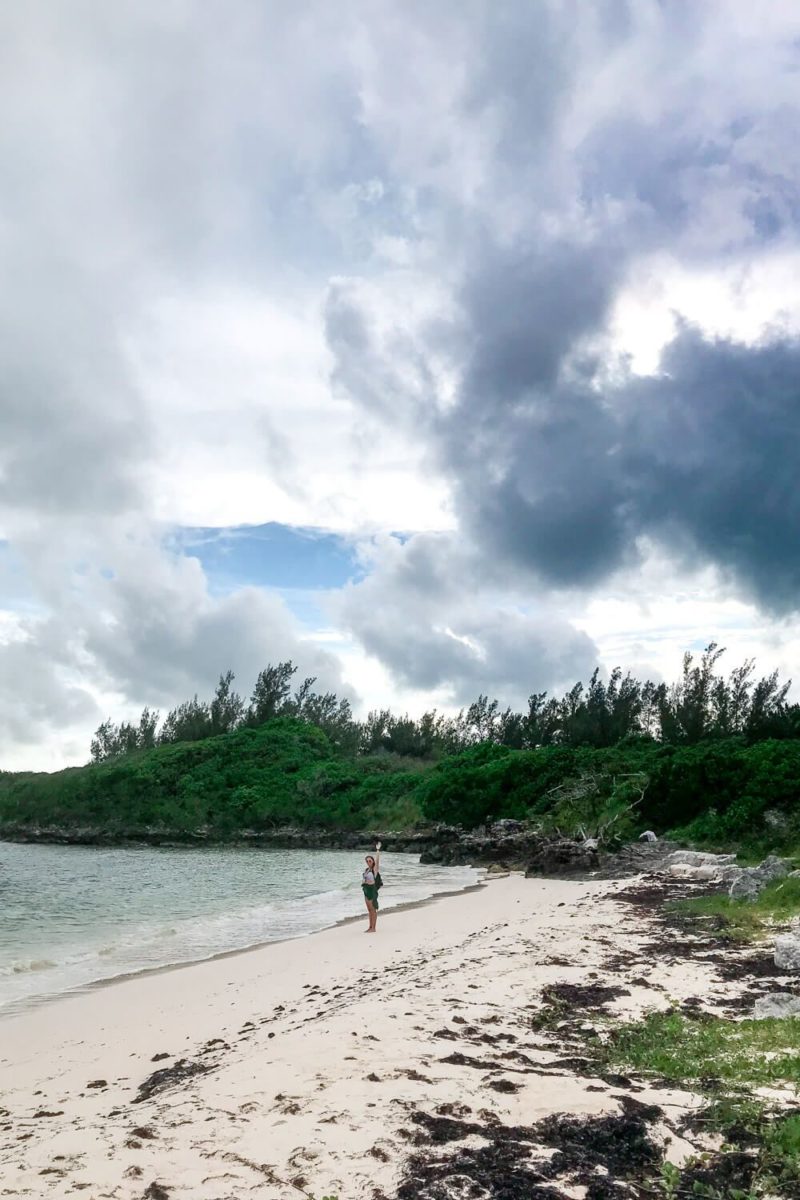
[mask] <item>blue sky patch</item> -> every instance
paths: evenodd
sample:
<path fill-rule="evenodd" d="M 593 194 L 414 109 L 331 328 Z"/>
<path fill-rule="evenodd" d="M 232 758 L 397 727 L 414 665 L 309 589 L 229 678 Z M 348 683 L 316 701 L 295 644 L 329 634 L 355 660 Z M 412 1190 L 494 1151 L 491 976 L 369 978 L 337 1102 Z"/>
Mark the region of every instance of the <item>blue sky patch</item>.
<path fill-rule="evenodd" d="M 271 522 L 263 525 L 228 528 L 184 528 L 177 533 L 177 544 L 182 553 L 199 558 L 214 591 L 226 591 L 245 586 L 269 587 L 284 590 L 317 591 L 342 587 L 349 581 L 363 576 L 363 569 L 357 560 L 353 547 L 343 537 L 323 531 Z"/>

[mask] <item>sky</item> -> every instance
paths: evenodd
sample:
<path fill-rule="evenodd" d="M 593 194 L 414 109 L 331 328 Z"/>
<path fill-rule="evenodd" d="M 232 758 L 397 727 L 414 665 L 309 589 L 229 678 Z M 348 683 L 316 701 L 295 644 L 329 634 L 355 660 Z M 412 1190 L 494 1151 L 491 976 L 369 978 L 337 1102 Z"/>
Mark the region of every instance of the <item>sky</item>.
<path fill-rule="evenodd" d="M 53 769 L 85 761 L 96 725 L 209 694 L 229 667 L 245 696 L 264 665 L 287 659 L 351 701 L 359 717 L 372 708 L 456 710 L 483 692 L 515 706 L 617 665 L 657 680 L 677 677 L 683 652 L 718 641 L 730 666 L 755 655 L 759 669 L 800 679 L 800 7 L 786 0 L 755 7 L 747 0 L 340 0 L 115 0 L 32 1 L 0 10 L 0 769 Z"/>

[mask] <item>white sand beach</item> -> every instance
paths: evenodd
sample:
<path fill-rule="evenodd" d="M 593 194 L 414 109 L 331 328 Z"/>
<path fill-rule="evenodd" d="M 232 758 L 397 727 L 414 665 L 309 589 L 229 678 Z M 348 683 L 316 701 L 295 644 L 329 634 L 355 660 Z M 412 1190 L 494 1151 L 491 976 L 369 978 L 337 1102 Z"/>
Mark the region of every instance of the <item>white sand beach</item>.
<path fill-rule="evenodd" d="M 353 922 L 304 938 L 179 969 L 131 978 L 0 1021 L 0 1195 L 136 1200 L 144 1196 L 195 1199 L 392 1196 L 410 1154 L 409 1121 L 414 1112 L 469 1111 L 485 1119 L 526 1125 L 556 1111 L 580 1114 L 620 1111 L 617 1089 L 560 1066 L 529 1026 L 543 985 L 557 981 L 618 983 L 628 993 L 607 1011 L 632 1013 L 709 990 L 708 968 L 667 958 L 654 962 L 645 979 L 610 964 L 619 950 L 642 941 L 642 917 L 613 898 L 627 883 L 539 880 L 510 875 L 468 893 L 382 916 L 376 937 Z M 137 1102 L 138 1089 L 149 1076 L 182 1060 L 195 1072 Z M 678 1109 L 693 1102 L 686 1096 L 659 1092 L 658 1103 Z M 475 1062 L 446 1061 L 457 1048 Z M 671 1150 L 678 1158 L 689 1149 L 676 1139 Z"/>

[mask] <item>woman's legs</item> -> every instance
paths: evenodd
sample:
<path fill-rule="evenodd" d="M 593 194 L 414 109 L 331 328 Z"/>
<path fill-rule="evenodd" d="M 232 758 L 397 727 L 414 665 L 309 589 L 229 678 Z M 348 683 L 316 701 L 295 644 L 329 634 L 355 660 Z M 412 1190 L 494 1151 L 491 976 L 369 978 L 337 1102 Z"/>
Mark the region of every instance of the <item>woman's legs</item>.
<path fill-rule="evenodd" d="M 374 905 L 371 901 L 367 900 L 367 907 L 369 915 L 369 924 L 367 932 L 376 932 L 377 916 L 377 911 Z"/>

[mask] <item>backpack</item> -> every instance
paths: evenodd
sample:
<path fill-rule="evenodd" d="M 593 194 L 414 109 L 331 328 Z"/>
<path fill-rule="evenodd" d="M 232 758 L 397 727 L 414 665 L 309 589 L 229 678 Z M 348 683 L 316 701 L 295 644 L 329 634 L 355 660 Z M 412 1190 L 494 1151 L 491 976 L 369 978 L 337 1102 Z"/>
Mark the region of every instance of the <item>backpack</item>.
<path fill-rule="evenodd" d="M 379 890 L 383 886 L 383 882 L 381 876 L 379 872 L 375 872 L 374 877 L 375 887 Z"/>

